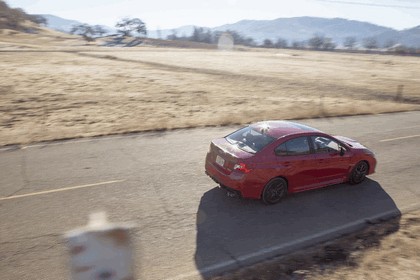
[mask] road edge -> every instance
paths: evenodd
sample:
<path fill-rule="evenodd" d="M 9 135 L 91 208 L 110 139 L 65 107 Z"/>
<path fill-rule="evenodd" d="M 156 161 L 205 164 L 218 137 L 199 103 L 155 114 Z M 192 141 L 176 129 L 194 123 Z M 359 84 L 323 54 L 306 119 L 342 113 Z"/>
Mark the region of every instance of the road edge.
<path fill-rule="evenodd" d="M 362 219 L 318 233 L 312 235 L 307 237 L 298 239 L 292 242 L 268 248 L 249 254 L 238 257 L 229 261 L 223 262 L 198 270 L 187 273 L 181 274 L 169 279 L 170 280 L 175 280 L 196 279 L 201 276 L 205 278 L 236 270 L 275 257 L 288 254 L 296 250 L 301 250 L 314 245 L 334 239 L 338 238 L 344 235 L 350 234 L 363 229 L 372 224 L 377 224 L 416 210 L 420 209 L 420 203 L 407 206 L 400 209 L 395 209 Z"/>

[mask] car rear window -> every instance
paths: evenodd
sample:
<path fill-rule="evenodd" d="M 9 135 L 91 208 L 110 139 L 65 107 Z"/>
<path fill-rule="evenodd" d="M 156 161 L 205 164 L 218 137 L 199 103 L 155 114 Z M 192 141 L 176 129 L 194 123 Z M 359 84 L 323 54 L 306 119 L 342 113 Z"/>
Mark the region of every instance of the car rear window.
<path fill-rule="evenodd" d="M 236 145 L 241 149 L 247 152 L 252 153 L 256 153 L 263 149 L 264 147 L 273 142 L 276 139 L 263 133 L 259 132 L 255 130 L 250 127 L 245 127 L 225 137 L 228 142 L 232 144 Z"/>

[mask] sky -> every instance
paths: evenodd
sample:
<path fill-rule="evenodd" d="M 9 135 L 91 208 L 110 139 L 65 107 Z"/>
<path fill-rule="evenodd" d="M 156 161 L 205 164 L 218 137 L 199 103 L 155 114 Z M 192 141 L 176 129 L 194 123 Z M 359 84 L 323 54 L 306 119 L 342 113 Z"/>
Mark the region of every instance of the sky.
<path fill-rule="evenodd" d="M 68 1 L 56 0 L 6 0 L 7 4 L 14 8 L 23 8 L 27 13 L 36 14 L 49 14 L 90 24 L 99 24 L 113 27 L 117 21 L 125 17 L 136 17 L 144 21 L 149 30 L 170 29 L 188 25 L 193 25 L 207 27 L 214 27 L 246 19 L 257 20 L 271 20 L 277 18 L 307 16 L 333 18 L 337 17 L 368 22 L 400 30 L 420 26 L 420 0 L 256 0 L 209 0 L 205 1 L 197 0 L 75 0 Z"/>

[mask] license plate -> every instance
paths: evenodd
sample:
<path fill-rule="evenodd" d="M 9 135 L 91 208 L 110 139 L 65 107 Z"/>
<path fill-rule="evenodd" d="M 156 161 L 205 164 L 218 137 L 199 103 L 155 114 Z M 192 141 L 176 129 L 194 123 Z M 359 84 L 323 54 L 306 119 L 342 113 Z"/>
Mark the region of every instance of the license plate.
<path fill-rule="evenodd" d="M 225 162 L 225 161 L 222 157 L 221 158 L 218 154 L 216 158 L 216 163 L 223 167 Z"/>

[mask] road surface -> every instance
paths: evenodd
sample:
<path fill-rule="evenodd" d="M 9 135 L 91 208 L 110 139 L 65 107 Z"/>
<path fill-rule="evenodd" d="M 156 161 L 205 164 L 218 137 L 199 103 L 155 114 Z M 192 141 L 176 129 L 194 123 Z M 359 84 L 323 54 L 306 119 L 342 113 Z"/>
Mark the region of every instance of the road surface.
<path fill-rule="evenodd" d="M 344 184 L 290 196 L 278 205 L 266 206 L 258 201 L 241 200 L 229 198 L 204 173 L 204 159 L 211 139 L 225 135 L 237 127 L 205 128 L 77 140 L 4 149 L 0 151 L 0 279 L 68 279 L 68 256 L 63 240 L 63 233 L 86 224 L 89 213 L 105 210 L 112 222 L 133 222 L 136 226 L 133 232 L 136 257 L 136 276 L 140 279 L 200 279 L 204 276 L 247 264 L 282 252 L 286 252 L 361 227 L 366 220 L 387 216 L 419 206 L 420 192 L 418 180 L 420 172 L 420 112 L 404 113 L 308 120 L 300 121 L 334 135 L 342 135 L 357 139 L 376 152 L 378 160 L 377 173 L 360 185 L 353 186 Z"/>

